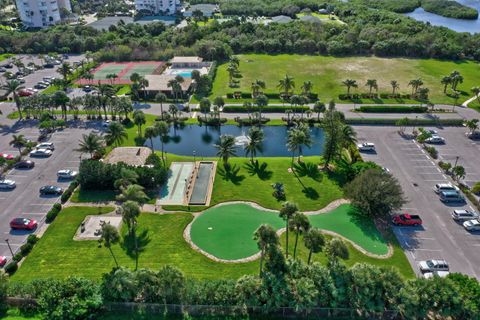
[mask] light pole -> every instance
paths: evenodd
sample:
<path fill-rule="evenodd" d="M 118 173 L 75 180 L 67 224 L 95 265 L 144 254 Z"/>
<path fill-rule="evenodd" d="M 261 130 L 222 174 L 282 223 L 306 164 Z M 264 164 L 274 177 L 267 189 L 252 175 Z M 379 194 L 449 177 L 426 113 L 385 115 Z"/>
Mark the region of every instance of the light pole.
<path fill-rule="evenodd" d="M 457 165 L 457 163 L 459 159 L 459 156 L 456 156 L 456 158 L 454 166 L 455 168 Z"/>
<path fill-rule="evenodd" d="M 5 239 L 5 243 L 6 242 L 9 249 L 13 258 L 14 254 L 9 242 L 9 239 Z"/>
<path fill-rule="evenodd" d="M 193 154 L 194 162 L 196 162 L 196 152 L 197 151 L 193 150 Z"/>

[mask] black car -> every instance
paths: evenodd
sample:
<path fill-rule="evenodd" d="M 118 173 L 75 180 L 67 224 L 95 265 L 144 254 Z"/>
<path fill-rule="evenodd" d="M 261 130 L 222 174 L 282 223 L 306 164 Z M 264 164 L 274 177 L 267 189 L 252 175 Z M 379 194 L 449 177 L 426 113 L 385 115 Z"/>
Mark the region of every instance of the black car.
<path fill-rule="evenodd" d="M 15 164 L 15 168 L 18 169 L 29 169 L 34 168 L 35 164 L 33 161 L 27 160 L 29 161 L 21 161 Z"/>
<path fill-rule="evenodd" d="M 50 63 L 46 63 L 48 64 L 44 64 L 43 67 L 46 68 L 54 68 L 55 67 L 54 64 Z"/>
<path fill-rule="evenodd" d="M 60 195 L 63 193 L 63 189 L 62 188 L 57 186 L 48 185 L 40 188 L 40 194 L 43 195 Z"/>
<path fill-rule="evenodd" d="M 8 64 L 3 65 L 2 67 L 6 68 L 7 69 L 12 69 L 13 68 L 13 64 L 8 63 Z"/>

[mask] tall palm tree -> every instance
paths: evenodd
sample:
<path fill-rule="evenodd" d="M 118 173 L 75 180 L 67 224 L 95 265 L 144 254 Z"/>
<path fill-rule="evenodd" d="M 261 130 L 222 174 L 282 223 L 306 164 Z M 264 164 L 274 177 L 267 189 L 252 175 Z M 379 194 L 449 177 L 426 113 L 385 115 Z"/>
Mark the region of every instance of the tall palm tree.
<path fill-rule="evenodd" d="M 376 79 L 369 79 L 367 80 L 365 85 L 369 87 L 369 94 L 372 94 L 372 90 L 374 89 L 378 90 L 378 86 L 377 81 Z"/>
<path fill-rule="evenodd" d="M 295 87 L 295 85 L 294 78 L 287 75 L 285 75 L 285 77 L 278 82 L 277 88 L 279 88 L 283 94 L 288 97 L 291 90 L 292 91 Z"/>
<path fill-rule="evenodd" d="M 345 148 L 349 148 L 351 146 L 356 144 L 357 142 L 356 136 L 357 136 L 356 132 L 354 130 L 351 126 L 347 125 L 343 125 L 342 128 L 341 133 L 341 137 L 342 143 Z"/>
<path fill-rule="evenodd" d="M 175 101 L 177 101 L 179 88 L 180 85 L 176 79 L 170 79 L 167 84 L 167 87 L 170 88 L 171 88 L 171 93 L 173 97 L 174 95 Z"/>
<path fill-rule="evenodd" d="M 347 95 L 350 95 L 350 92 L 351 88 L 357 88 L 358 86 L 356 80 L 351 79 L 347 79 L 343 81 L 342 80 L 342 84 L 347 87 Z"/>
<path fill-rule="evenodd" d="M 262 276 L 263 272 L 263 263 L 266 250 L 271 246 L 276 246 L 279 242 L 278 236 L 275 231 L 270 225 L 262 224 L 254 233 L 253 240 L 257 241 L 257 245 L 261 253 L 260 262 L 260 270 L 259 275 Z"/>
<path fill-rule="evenodd" d="M 262 80 L 257 79 L 251 84 L 252 96 L 254 98 L 256 98 L 260 91 L 260 89 L 265 89 L 266 87 L 266 83 Z"/>
<path fill-rule="evenodd" d="M 138 82 L 144 94 L 144 99 L 148 98 L 147 97 L 147 94 L 146 89 L 149 85 L 149 82 L 145 77 L 141 76 Z"/>
<path fill-rule="evenodd" d="M 122 216 L 122 220 L 124 221 L 127 226 L 130 236 L 134 239 L 134 243 L 136 258 L 136 265 L 135 270 L 139 269 L 138 268 L 138 243 L 136 235 L 137 218 L 139 217 L 140 213 L 140 207 L 136 202 L 132 201 L 125 201 L 120 208 L 120 212 Z"/>
<path fill-rule="evenodd" d="M 236 152 L 235 139 L 232 135 L 221 135 L 218 143 L 214 145 L 217 150 L 217 156 L 221 158 L 222 158 L 224 165 L 228 165 L 228 161 L 230 157 L 235 156 L 236 156 Z"/>
<path fill-rule="evenodd" d="M 145 128 L 145 130 L 144 135 L 145 139 L 149 139 L 151 144 L 151 148 L 153 152 L 154 147 L 153 146 L 153 137 L 154 139 L 157 135 L 157 130 L 152 126 Z"/>
<path fill-rule="evenodd" d="M 393 79 L 390 83 L 390 84 L 392 88 L 392 95 L 395 95 L 397 89 L 401 88 L 400 87 L 398 83 L 398 81 L 394 80 Z"/>
<path fill-rule="evenodd" d="M 121 189 L 121 194 L 118 195 L 117 198 L 118 201 L 125 202 L 129 201 L 138 203 L 138 204 L 142 205 L 146 202 L 148 198 L 144 191 L 144 189 L 142 186 L 135 184 L 131 184 L 126 187 Z"/>
<path fill-rule="evenodd" d="M 292 165 L 294 160 L 295 153 L 297 150 L 300 157 L 302 154 L 302 147 L 304 146 L 311 147 L 313 143 L 310 132 L 309 127 L 303 124 L 301 124 L 289 130 L 287 138 L 287 146 L 288 150 L 292 152 Z"/>
<path fill-rule="evenodd" d="M 14 135 L 13 134 L 12 139 L 9 143 L 10 146 L 17 147 L 21 157 L 21 152 L 22 148 L 26 146 L 28 142 L 25 138 L 25 136 L 20 134 L 21 135 Z"/>
<path fill-rule="evenodd" d="M 229 59 L 230 63 L 234 65 L 238 68 L 240 64 L 240 61 L 238 57 L 236 56 L 231 56 Z"/>
<path fill-rule="evenodd" d="M 306 263 L 310 264 L 311 260 L 312 254 L 320 252 L 325 244 L 325 239 L 323 235 L 319 229 L 315 228 L 311 228 L 304 236 L 304 244 L 307 249 L 309 249 L 308 262 Z"/>
<path fill-rule="evenodd" d="M 72 68 L 68 62 L 63 62 L 57 70 L 58 73 L 62 75 L 64 81 L 68 81 L 68 76 L 72 74 Z"/>
<path fill-rule="evenodd" d="M 200 112 L 204 113 L 205 119 L 207 119 L 207 115 L 211 110 L 211 102 L 207 97 L 203 97 L 205 98 L 202 98 L 199 104 Z"/>
<path fill-rule="evenodd" d="M 313 88 L 313 83 L 310 81 L 305 81 L 302 86 L 301 88 L 302 90 L 302 94 L 306 97 L 308 97 L 311 92 L 311 91 Z"/>
<path fill-rule="evenodd" d="M 77 151 L 90 154 L 90 158 L 93 158 L 93 155 L 98 152 L 100 154 L 103 149 L 104 142 L 102 138 L 102 137 L 97 134 L 93 132 L 88 133 L 90 134 L 86 134 L 82 135 L 82 140 L 80 140 L 79 147 L 76 151 Z"/>
<path fill-rule="evenodd" d="M 164 121 L 160 121 L 155 123 L 155 128 L 157 132 L 157 134 L 160 138 L 161 146 L 161 151 L 162 159 L 164 159 L 164 143 L 169 133 L 169 128 L 168 124 Z"/>
<path fill-rule="evenodd" d="M 414 79 L 410 81 L 409 80 L 408 86 L 411 86 L 412 88 L 412 95 L 415 95 L 418 91 L 421 86 L 423 86 L 424 83 L 423 82 L 421 79 Z"/>
<path fill-rule="evenodd" d="M 114 244 L 118 243 L 120 239 L 120 236 L 118 230 L 112 225 L 108 223 L 104 223 L 101 228 L 101 234 L 100 241 L 104 246 L 104 247 L 108 248 L 113 258 L 117 268 L 119 267 L 119 265 L 111 247 Z"/>
<path fill-rule="evenodd" d="M 25 88 L 21 86 L 20 82 L 14 79 L 15 80 L 10 80 L 6 82 L 6 84 L 2 87 L 7 91 L 6 95 L 13 94 L 13 96 L 19 115 L 19 120 L 23 119 L 21 102 L 17 92 Z"/>
<path fill-rule="evenodd" d="M 118 147 L 121 144 L 128 138 L 128 134 L 126 130 L 122 124 L 118 122 L 112 122 L 107 128 L 105 134 L 105 138 L 106 142 L 110 145 L 113 144 Z"/>
<path fill-rule="evenodd" d="M 263 94 L 259 95 L 255 98 L 255 104 L 257 105 L 259 114 L 259 119 L 261 122 L 262 116 L 262 111 L 264 107 L 268 106 L 269 101 L 267 96 Z"/>
<path fill-rule="evenodd" d="M 132 73 L 130 76 L 130 81 L 134 82 L 132 83 L 137 83 L 139 82 L 141 78 L 140 74 L 139 74 L 135 72 L 136 73 Z"/>
<path fill-rule="evenodd" d="M 279 213 L 279 217 L 283 219 L 285 221 L 286 235 L 286 257 L 288 258 L 289 237 L 289 232 L 288 228 L 290 221 L 291 218 L 298 212 L 298 208 L 296 204 L 294 203 L 289 202 L 285 202 L 282 206 Z"/>
<path fill-rule="evenodd" d="M 138 175 L 134 170 L 125 168 L 121 168 L 120 171 L 119 177 L 118 179 L 114 181 L 114 185 L 115 189 L 122 190 L 123 188 L 127 188 L 129 185 L 136 184 L 138 179 Z"/>
<path fill-rule="evenodd" d="M 463 77 L 458 71 L 453 71 L 450 75 L 451 80 L 451 84 L 452 90 L 456 91 L 457 89 L 458 84 L 463 83 L 464 78 Z"/>
<path fill-rule="evenodd" d="M 138 136 L 142 137 L 142 129 L 141 131 L 142 125 L 144 125 L 146 122 L 146 118 L 144 112 L 141 110 L 135 110 L 133 114 L 133 121 L 138 128 Z"/>
<path fill-rule="evenodd" d="M 160 92 L 155 97 L 155 101 L 159 103 L 160 103 L 161 113 L 161 119 L 163 119 L 164 115 L 163 106 L 163 102 L 164 104 L 167 100 L 167 96 L 164 93 Z"/>
<path fill-rule="evenodd" d="M 313 108 L 313 111 L 317 112 L 317 121 L 320 121 L 320 114 L 325 112 L 326 111 L 326 107 L 324 103 L 320 101 L 316 101 Z"/>
<path fill-rule="evenodd" d="M 114 89 L 111 85 L 107 84 L 103 84 L 99 83 L 97 87 L 97 93 L 99 101 L 99 103 L 102 108 L 104 112 L 105 119 L 107 119 L 107 108 L 108 102 L 115 93 Z"/>
<path fill-rule="evenodd" d="M 263 147 L 264 133 L 262 129 L 257 127 L 252 127 L 248 132 L 248 142 L 245 146 L 245 148 L 246 156 L 250 155 L 251 157 L 251 162 L 253 163 L 255 156 L 256 158 L 257 152 L 261 152 L 263 151 Z"/>
<path fill-rule="evenodd" d="M 447 88 L 452 82 L 452 78 L 449 76 L 444 76 L 441 80 L 441 84 L 445 85 L 444 86 L 443 92 L 446 93 L 447 89 Z"/>
<path fill-rule="evenodd" d="M 299 235 L 308 232 L 311 226 L 307 216 L 303 213 L 297 212 L 292 218 L 289 224 L 289 226 L 290 230 L 294 232 L 296 236 L 295 238 L 294 253 L 294 259 L 296 258 L 296 254 L 298 242 Z"/>
<path fill-rule="evenodd" d="M 235 75 L 238 71 L 237 66 L 234 64 L 230 63 L 227 68 L 226 70 L 229 76 L 229 85 L 230 87 L 234 85 L 233 79 Z"/>

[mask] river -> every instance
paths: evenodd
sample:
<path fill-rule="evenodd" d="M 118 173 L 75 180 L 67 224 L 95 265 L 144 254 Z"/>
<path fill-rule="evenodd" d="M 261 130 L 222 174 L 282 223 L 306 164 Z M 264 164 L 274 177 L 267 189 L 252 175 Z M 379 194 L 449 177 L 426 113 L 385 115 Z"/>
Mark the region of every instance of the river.
<path fill-rule="evenodd" d="M 422 8 L 417 8 L 416 10 L 410 13 L 404 14 L 419 21 L 429 22 L 433 25 L 446 27 L 455 31 L 459 32 L 480 33 L 480 19 L 474 20 L 469 20 L 449 18 L 445 17 L 435 14 L 427 12 Z M 480 0 L 458 0 L 456 1 L 462 4 L 476 9 L 480 12 Z"/>

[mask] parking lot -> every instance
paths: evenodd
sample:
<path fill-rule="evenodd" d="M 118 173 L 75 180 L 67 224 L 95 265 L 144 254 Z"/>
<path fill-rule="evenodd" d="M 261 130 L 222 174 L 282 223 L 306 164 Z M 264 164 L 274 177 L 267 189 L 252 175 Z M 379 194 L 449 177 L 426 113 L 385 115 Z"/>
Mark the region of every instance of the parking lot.
<path fill-rule="evenodd" d="M 440 201 L 438 196 L 433 190 L 434 184 L 451 182 L 450 178 L 439 169 L 436 164 L 426 153 L 419 144 L 410 139 L 401 137 L 397 132 L 399 128 L 382 126 L 355 126 L 359 142 L 374 142 L 376 147 L 376 153 L 362 153 L 363 158 L 367 161 L 373 161 L 386 168 L 398 179 L 408 200 L 401 213 L 419 214 L 423 220 L 423 225 L 419 227 L 394 227 L 394 231 L 415 271 L 419 273 L 418 262 L 427 259 L 444 259 L 449 263 L 451 272 L 459 272 L 480 278 L 480 234 L 467 232 L 460 223 L 456 223 L 450 215 L 453 210 L 465 208 L 472 210 L 472 206 L 468 203 L 464 204 L 445 204 Z M 438 131 L 440 135 L 446 138 L 446 144 L 437 148 L 442 159 L 454 162 L 456 155 L 460 156 L 458 164 L 465 165 L 466 170 L 471 172 L 465 179 L 473 182 L 478 177 L 478 159 L 480 159 L 480 146 L 474 144 L 464 136 L 466 128 L 446 128 Z"/>
<path fill-rule="evenodd" d="M 56 174 L 58 170 L 65 169 L 78 170 L 81 154 L 75 151 L 78 146 L 78 142 L 83 134 L 90 132 L 93 128 L 79 127 L 55 132 L 47 142 L 54 142 L 55 150 L 50 158 L 35 158 L 25 157 L 26 160 L 32 160 L 36 163 L 34 169 L 13 169 L 6 174 L 5 178 L 16 181 L 16 187 L 13 191 L 0 190 L 1 217 L 0 230 L 0 255 L 6 256 L 10 261 L 11 254 L 5 240 L 8 239 L 12 248 L 15 252 L 24 242 L 31 232 L 21 231 L 12 231 L 9 226 L 9 222 L 16 217 L 21 217 L 38 220 L 40 229 L 44 222 L 46 214 L 55 202 L 60 201 L 58 196 L 40 196 L 39 189 L 45 185 L 57 185 L 65 189 L 71 181 L 57 179 Z M 7 144 L 11 139 L 11 134 L 3 134 L 0 138 L 0 152 L 18 155 L 18 151 Z M 38 136 L 38 129 L 26 127 L 16 130 L 15 134 L 23 134 L 34 142 Z"/>

